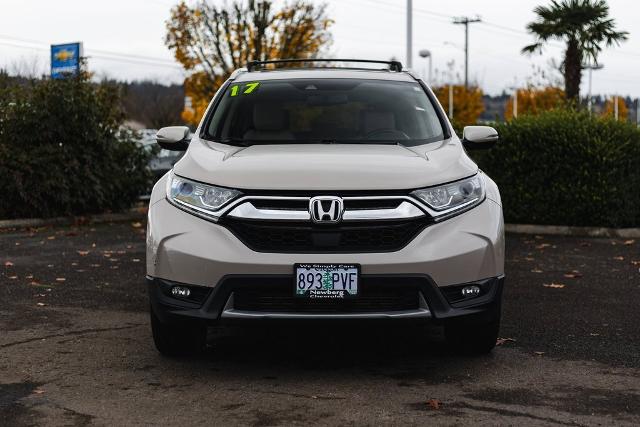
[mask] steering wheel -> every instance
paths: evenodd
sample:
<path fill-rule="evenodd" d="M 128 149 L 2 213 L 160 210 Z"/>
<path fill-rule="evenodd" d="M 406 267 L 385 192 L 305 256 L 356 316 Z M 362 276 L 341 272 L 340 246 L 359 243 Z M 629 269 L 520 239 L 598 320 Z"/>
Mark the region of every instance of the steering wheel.
<path fill-rule="evenodd" d="M 409 140 L 410 138 L 405 132 L 395 129 L 375 129 L 375 130 L 368 132 L 365 136 L 366 139 L 374 139 L 374 137 L 378 137 L 378 139 L 400 139 Z M 388 135 L 388 138 L 383 138 L 383 137 Z"/>

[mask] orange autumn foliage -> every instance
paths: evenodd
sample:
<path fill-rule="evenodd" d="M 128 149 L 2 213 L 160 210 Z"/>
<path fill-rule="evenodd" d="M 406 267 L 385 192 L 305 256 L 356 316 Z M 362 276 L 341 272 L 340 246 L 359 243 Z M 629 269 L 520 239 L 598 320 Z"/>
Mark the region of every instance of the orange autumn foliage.
<path fill-rule="evenodd" d="M 326 16 L 326 5 L 313 3 L 309 0 L 294 0 L 284 3 L 278 11 L 270 0 L 235 0 L 217 5 L 210 1 L 201 1 L 190 5 L 183 1 L 172 8 L 170 18 L 166 23 L 167 31 L 165 43 L 172 50 L 177 61 L 181 63 L 188 74 L 185 80 L 185 95 L 191 99 L 191 108 L 185 108 L 181 116 L 188 124 L 197 125 L 216 91 L 235 69 L 243 67 L 251 60 L 260 60 L 290 58 L 314 58 L 327 49 L 332 40 L 329 28 L 333 22 Z"/>
<path fill-rule="evenodd" d="M 467 88 L 463 85 L 453 85 L 453 120 L 455 128 L 476 124 L 480 116 L 484 110 L 483 95 L 482 90 L 477 87 L 471 87 Z M 449 105 L 449 85 L 445 85 L 433 88 L 434 93 L 448 115 Z"/>
<path fill-rule="evenodd" d="M 560 88 L 554 87 L 534 88 L 517 89 L 518 102 L 517 105 L 517 116 L 530 114 L 534 115 L 549 110 L 561 107 L 566 104 L 565 92 Z M 510 97 L 507 103 L 504 116 L 507 121 L 513 119 L 513 97 Z"/>
<path fill-rule="evenodd" d="M 617 97 L 618 111 L 618 121 L 628 121 L 628 109 L 626 105 L 625 100 L 621 97 Z M 606 117 L 613 118 L 615 117 L 615 108 L 614 110 L 615 104 L 613 96 L 605 102 L 604 111 L 603 109 L 602 115 Z"/>

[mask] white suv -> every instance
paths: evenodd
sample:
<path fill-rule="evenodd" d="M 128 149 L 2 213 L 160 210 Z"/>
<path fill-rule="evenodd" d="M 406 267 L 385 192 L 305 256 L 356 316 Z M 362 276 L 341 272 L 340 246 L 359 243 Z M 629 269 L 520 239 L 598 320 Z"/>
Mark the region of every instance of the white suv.
<path fill-rule="evenodd" d="M 416 76 L 403 70 L 399 62 L 369 61 L 388 64 L 384 69 L 336 68 L 268 68 L 268 62 L 286 66 L 291 60 L 253 62 L 234 73 L 217 92 L 191 141 L 187 127 L 165 127 L 156 134 L 159 145 L 168 150 L 186 150 L 186 154 L 154 187 L 149 205 L 147 239 L 147 271 L 154 342 L 163 355 L 179 355 L 203 346 L 207 326 L 228 320 L 287 319 L 292 322 L 369 319 L 401 319 L 428 320 L 444 326 L 447 340 L 459 350 L 476 353 L 488 352 L 494 347 L 499 327 L 504 271 L 504 230 L 500 196 L 496 184 L 468 157 L 465 149 L 488 148 L 499 139 L 493 127 L 467 126 L 460 141 L 431 90 Z"/>

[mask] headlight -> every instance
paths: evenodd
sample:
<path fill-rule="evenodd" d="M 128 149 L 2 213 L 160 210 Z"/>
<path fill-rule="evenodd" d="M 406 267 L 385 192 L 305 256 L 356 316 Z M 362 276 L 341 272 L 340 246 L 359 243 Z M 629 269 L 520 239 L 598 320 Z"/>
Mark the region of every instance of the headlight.
<path fill-rule="evenodd" d="M 444 215 L 473 207 L 483 201 L 485 196 L 485 185 L 482 173 L 478 173 L 472 177 L 440 186 L 427 188 L 414 191 L 412 195 L 420 200 L 435 211 L 434 216 L 439 217 Z"/>
<path fill-rule="evenodd" d="M 212 213 L 218 210 L 231 200 L 239 196 L 241 192 L 236 190 L 204 184 L 174 175 L 171 171 L 167 183 L 167 198 L 173 203 L 187 207 L 203 213 Z"/>

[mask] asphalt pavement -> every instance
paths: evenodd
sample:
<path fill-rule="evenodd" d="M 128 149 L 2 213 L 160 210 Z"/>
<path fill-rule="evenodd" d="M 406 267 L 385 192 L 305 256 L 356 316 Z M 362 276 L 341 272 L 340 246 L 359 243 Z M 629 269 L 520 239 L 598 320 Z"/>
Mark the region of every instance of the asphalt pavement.
<path fill-rule="evenodd" d="M 471 358 L 453 355 L 443 343 L 441 330 L 396 323 L 387 325 L 347 324 L 323 328 L 265 324 L 254 327 L 212 328 L 208 349 L 202 356 L 169 360 L 158 355 L 151 340 L 144 276 L 144 223 L 127 223 L 12 230 L 0 230 L 0 424 L 9 425 L 297 425 L 639 425 L 640 420 L 640 240 L 507 235 L 506 287 L 500 345 L 488 356 Z"/>

